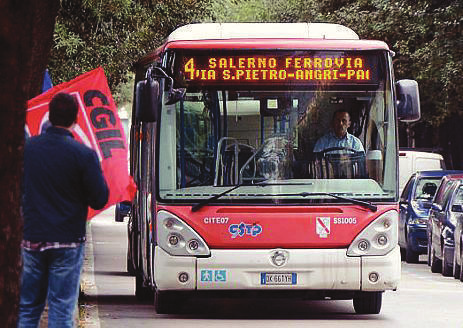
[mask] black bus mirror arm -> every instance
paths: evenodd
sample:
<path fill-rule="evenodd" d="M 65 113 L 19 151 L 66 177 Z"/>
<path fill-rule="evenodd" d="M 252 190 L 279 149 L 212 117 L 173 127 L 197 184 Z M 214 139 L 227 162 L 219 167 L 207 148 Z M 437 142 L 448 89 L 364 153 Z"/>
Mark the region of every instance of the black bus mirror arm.
<path fill-rule="evenodd" d="M 161 76 L 169 80 L 169 87 L 167 99 L 165 103 L 167 105 L 175 104 L 176 102 L 180 101 L 184 97 L 186 90 L 185 88 L 174 89 L 173 87 L 174 83 L 173 78 L 168 75 L 162 68 L 158 67 L 153 67 L 151 73 L 151 74 L 160 73 Z"/>

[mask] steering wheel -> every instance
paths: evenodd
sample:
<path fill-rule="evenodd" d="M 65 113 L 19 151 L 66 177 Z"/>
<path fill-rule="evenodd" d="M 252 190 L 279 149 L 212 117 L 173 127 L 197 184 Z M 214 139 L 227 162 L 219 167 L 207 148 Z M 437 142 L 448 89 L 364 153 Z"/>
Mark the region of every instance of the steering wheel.
<path fill-rule="evenodd" d="M 349 147 L 330 147 L 332 148 L 327 148 L 322 151 L 321 153 L 325 154 L 326 153 L 334 151 L 348 151 L 354 153 L 355 153 L 359 152 L 354 149 Z"/>

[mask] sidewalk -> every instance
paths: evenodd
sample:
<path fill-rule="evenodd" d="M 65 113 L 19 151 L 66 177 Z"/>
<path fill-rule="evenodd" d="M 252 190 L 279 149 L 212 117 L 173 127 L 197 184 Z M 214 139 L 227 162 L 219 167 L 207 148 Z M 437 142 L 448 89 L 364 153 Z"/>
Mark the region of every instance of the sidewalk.
<path fill-rule="evenodd" d="M 100 328 L 97 299 L 98 293 L 94 277 L 94 262 L 93 243 L 91 227 L 89 222 L 86 229 L 87 233 L 86 236 L 87 240 L 85 246 L 85 255 L 81 277 L 81 292 L 78 303 L 79 313 L 79 323 L 78 328 Z"/>

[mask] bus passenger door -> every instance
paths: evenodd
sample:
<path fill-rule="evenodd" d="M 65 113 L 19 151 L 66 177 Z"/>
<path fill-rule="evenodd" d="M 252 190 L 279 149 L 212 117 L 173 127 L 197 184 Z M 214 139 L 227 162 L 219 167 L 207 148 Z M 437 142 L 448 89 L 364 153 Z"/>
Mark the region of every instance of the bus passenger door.
<path fill-rule="evenodd" d="M 134 152 L 136 159 L 134 165 L 134 176 L 137 182 L 138 189 L 135 204 L 136 210 L 134 219 L 135 233 L 137 245 L 137 264 L 135 294 L 139 300 L 146 300 L 152 298 L 153 294 L 151 289 L 153 254 L 152 249 L 153 203 L 155 196 L 154 159 L 156 134 L 156 126 L 157 112 L 160 108 L 159 103 L 159 95 L 160 85 L 158 81 L 150 78 L 138 82 L 135 91 L 135 101 L 134 112 L 136 131 L 136 149 Z"/>

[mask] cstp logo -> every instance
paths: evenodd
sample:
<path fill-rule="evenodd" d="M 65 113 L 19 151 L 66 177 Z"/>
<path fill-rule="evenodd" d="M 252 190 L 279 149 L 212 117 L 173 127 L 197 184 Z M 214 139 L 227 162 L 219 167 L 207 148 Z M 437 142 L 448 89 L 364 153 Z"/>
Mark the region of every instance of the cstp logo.
<path fill-rule="evenodd" d="M 238 236 L 243 237 L 241 236 L 248 235 L 254 237 L 261 233 L 262 231 L 262 226 L 258 224 L 246 224 L 242 222 L 239 224 L 233 224 L 229 226 L 229 231 L 232 236 L 232 238 L 236 238 Z"/>

